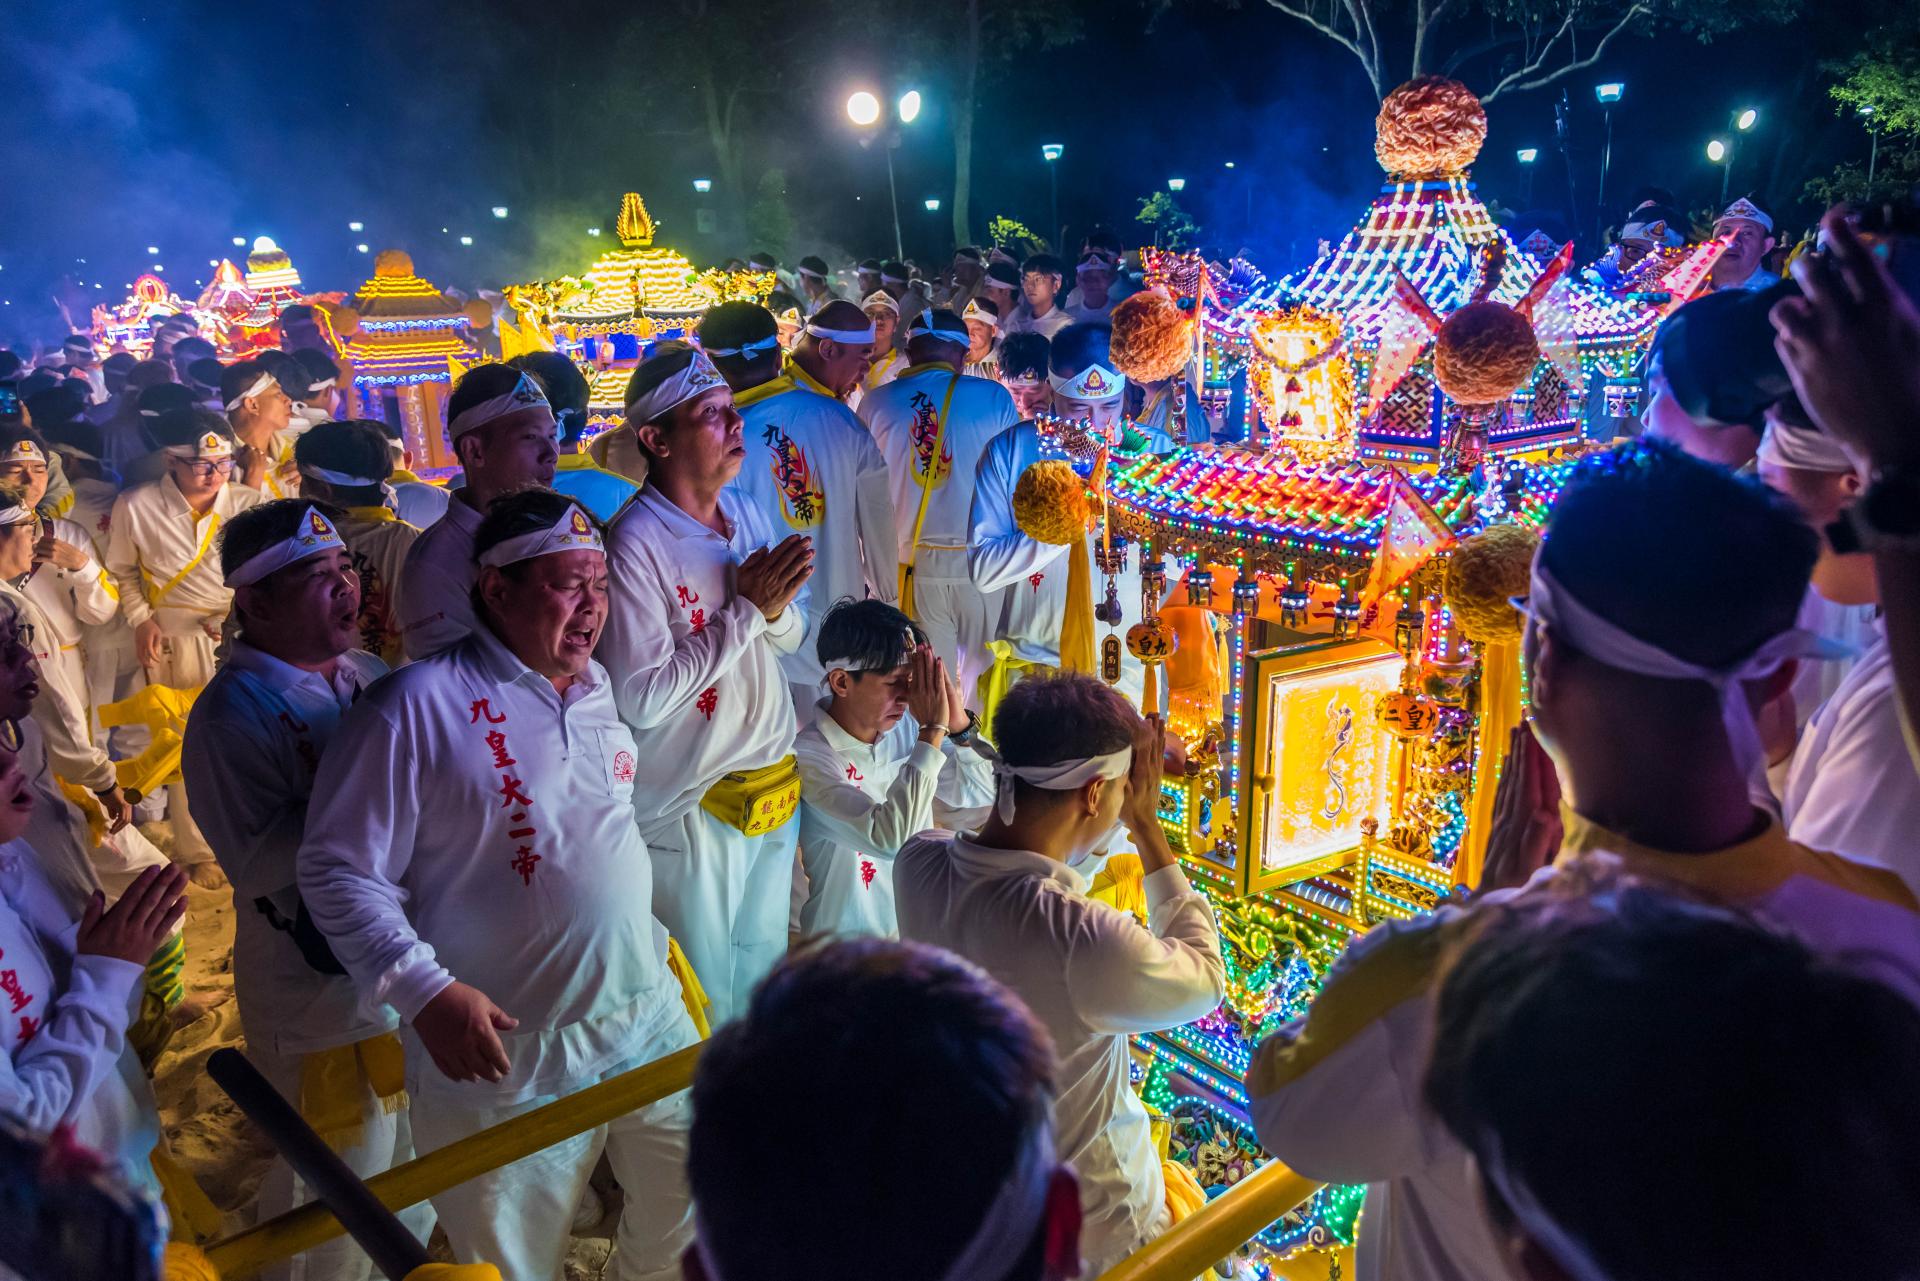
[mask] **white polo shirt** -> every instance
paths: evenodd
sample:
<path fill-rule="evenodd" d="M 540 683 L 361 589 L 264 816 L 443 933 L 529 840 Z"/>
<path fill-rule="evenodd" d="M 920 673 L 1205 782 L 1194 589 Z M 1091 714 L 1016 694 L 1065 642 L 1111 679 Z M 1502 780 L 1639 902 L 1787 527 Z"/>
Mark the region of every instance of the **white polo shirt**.
<path fill-rule="evenodd" d="M 406 656 L 414 661 L 450 646 L 469 634 L 477 626 L 471 599 L 478 572 L 474 560 L 474 538 L 484 515 L 465 500 L 465 489 L 453 494 L 442 516 L 414 540 L 401 567 L 399 586 L 401 638 Z"/>

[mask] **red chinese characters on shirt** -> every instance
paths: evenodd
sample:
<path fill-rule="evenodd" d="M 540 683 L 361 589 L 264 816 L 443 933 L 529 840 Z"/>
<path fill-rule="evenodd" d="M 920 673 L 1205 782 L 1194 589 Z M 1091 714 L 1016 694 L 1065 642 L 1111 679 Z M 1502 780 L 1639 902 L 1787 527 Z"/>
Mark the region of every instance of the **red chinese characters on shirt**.
<path fill-rule="evenodd" d="M 690 588 L 683 584 L 676 586 L 676 591 L 678 604 L 684 608 L 688 608 L 699 603 L 700 598 L 697 592 L 693 592 Z"/>
<path fill-rule="evenodd" d="M 508 811 L 507 839 L 516 845 L 508 866 L 520 876 L 524 886 L 530 886 L 536 866 L 542 860 L 532 842 L 539 832 L 531 816 L 535 800 L 524 791 L 525 784 L 507 769 L 517 763 L 510 751 L 505 731 L 488 730 L 483 740 L 491 765 L 500 771 L 500 784 L 495 793 L 501 797 L 501 809 Z M 479 724 L 483 717 L 488 724 L 504 724 L 507 717 L 493 715 L 486 699 L 474 703 L 470 723 Z"/>
<path fill-rule="evenodd" d="M 846 776 L 850 782 L 864 782 L 864 775 L 859 772 L 854 764 L 850 763 L 846 767 Z"/>
<path fill-rule="evenodd" d="M 1035 572 L 1029 576 L 1027 580 L 1036 594 L 1045 576 L 1043 572 Z"/>
<path fill-rule="evenodd" d="M 863 857 L 860 860 L 860 876 L 863 887 L 869 889 L 877 874 L 876 864 L 870 859 Z"/>
<path fill-rule="evenodd" d="M 25 992 L 16 969 L 9 968 L 0 971 L 0 993 L 4 993 L 11 1003 L 11 1012 L 18 1014 L 34 1001 L 33 994 Z"/>
<path fill-rule="evenodd" d="M 717 686 L 710 686 L 699 695 L 695 704 L 696 709 L 710 722 L 717 707 Z"/>
<path fill-rule="evenodd" d="M 489 699 L 482 698 L 473 703 L 470 710 L 470 724 L 477 724 L 484 718 L 488 724 L 500 724 L 505 722 L 507 718 L 504 714 L 496 715 L 491 708 Z"/>
<path fill-rule="evenodd" d="M 40 1028 L 40 1020 L 22 1014 L 19 1023 L 19 1044 L 24 1045 L 32 1039 Z"/>
<path fill-rule="evenodd" d="M 706 612 L 703 607 L 697 607 L 690 610 L 689 625 L 692 633 L 699 634 L 704 630 L 707 621 Z"/>

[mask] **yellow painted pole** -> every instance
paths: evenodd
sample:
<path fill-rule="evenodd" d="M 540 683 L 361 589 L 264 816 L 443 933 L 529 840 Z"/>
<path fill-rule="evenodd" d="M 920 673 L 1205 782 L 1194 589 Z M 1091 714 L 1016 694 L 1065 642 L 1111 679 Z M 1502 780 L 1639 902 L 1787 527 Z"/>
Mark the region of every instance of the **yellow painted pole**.
<path fill-rule="evenodd" d="M 1101 1276 L 1097 1281 L 1190 1281 L 1233 1252 L 1260 1231 L 1311 1197 L 1323 1184 L 1298 1175 L 1278 1161 L 1273 1161 L 1158 1237 Z"/>
<path fill-rule="evenodd" d="M 390 1210 L 402 1209 L 479 1176 L 689 1088 L 702 1045 L 694 1045 L 487 1129 L 367 1180 L 367 1187 Z M 343 1227 L 324 1205 L 312 1203 L 202 1248 L 223 1279 L 242 1278 L 344 1233 Z"/>

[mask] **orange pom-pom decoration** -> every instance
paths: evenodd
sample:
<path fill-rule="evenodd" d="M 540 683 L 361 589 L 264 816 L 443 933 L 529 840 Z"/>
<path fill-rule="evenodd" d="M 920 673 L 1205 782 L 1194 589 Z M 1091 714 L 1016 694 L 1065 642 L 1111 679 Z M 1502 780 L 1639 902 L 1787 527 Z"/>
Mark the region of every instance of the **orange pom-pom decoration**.
<path fill-rule="evenodd" d="M 1518 640 L 1524 621 L 1509 599 L 1529 591 L 1531 565 L 1540 540 L 1537 532 L 1519 525 L 1499 523 L 1465 539 L 1454 548 L 1447 562 L 1442 595 L 1462 633 L 1476 643 Z"/>
<path fill-rule="evenodd" d="M 1051 545 L 1070 545 L 1080 542 L 1085 536 L 1092 518 L 1084 484 L 1068 462 L 1056 459 L 1041 459 L 1030 465 L 1018 479 L 1012 498 L 1012 509 L 1019 529 L 1038 542 Z"/>
<path fill-rule="evenodd" d="M 1112 331 L 1110 353 L 1116 370 L 1135 382 L 1154 383 L 1179 375 L 1191 355 L 1192 318 L 1168 296 L 1155 290 L 1146 290 L 1128 297 L 1115 306 L 1109 318 Z"/>
<path fill-rule="evenodd" d="M 1435 378 L 1443 391 L 1457 403 L 1467 405 L 1491 404 L 1506 398 L 1528 381 L 1541 356 L 1531 322 L 1508 306 L 1488 301 L 1466 304 L 1446 320 L 1437 334 L 1433 358 Z"/>
<path fill-rule="evenodd" d="M 1487 135 L 1487 116 L 1478 98 L 1460 82 L 1445 77 L 1429 76 L 1411 80 L 1390 93 L 1382 104 L 1376 120 L 1376 158 L 1390 176 L 1402 178 L 1432 177 L 1465 171 L 1478 154 Z"/>

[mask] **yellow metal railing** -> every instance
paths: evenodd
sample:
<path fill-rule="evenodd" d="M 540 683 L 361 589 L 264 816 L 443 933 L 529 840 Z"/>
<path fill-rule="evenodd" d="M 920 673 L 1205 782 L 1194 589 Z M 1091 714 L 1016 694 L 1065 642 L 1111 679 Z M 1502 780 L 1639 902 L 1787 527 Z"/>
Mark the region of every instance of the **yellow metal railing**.
<path fill-rule="evenodd" d="M 367 1187 L 390 1211 L 408 1207 L 484 1173 L 497 1169 L 688 1088 L 702 1047 L 697 1044 L 482 1131 L 367 1180 Z M 202 1248 L 222 1279 L 243 1278 L 345 1233 L 338 1220 L 322 1205 L 315 1202 Z"/>
<path fill-rule="evenodd" d="M 1097 1281 L 1192 1281 L 1289 1211 L 1303 1203 L 1323 1186 L 1274 1160 L 1104 1273 Z"/>

